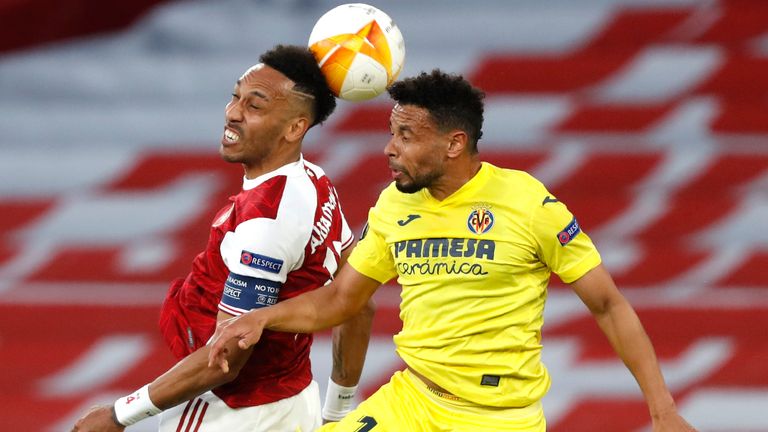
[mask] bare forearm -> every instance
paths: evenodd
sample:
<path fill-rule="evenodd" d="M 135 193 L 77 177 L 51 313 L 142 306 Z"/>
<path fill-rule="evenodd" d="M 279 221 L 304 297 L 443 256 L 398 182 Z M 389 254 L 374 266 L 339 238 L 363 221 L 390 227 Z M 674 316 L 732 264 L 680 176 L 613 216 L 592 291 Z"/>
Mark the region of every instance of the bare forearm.
<path fill-rule="evenodd" d="M 651 415 L 655 416 L 674 408 L 674 402 L 666 386 L 651 342 L 634 310 L 622 296 L 613 302 L 604 313 L 595 316 L 598 324 L 605 334 L 614 349 L 633 375 L 638 383 L 649 407 Z"/>
<path fill-rule="evenodd" d="M 258 310 L 264 321 L 264 328 L 276 331 L 303 333 L 312 333 L 330 328 L 350 318 L 363 307 L 367 298 L 362 298 L 357 301 L 349 301 L 338 294 L 333 283 L 320 288 L 303 294 L 295 298 L 281 302 L 268 308 Z"/>
<path fill-rule="evenodd" d="M 231 369 L 228 373 L 224 373 L 218 368 L 208 368 L 208 356 L 209 348 L 205 346 L 186 357 L 165 373 L 151 383 L 149 389 L 150 398 L 157 407 L 164 410 L 191 399 L 205 392 L 230 381 L 237 376 L 237 372 Z"/>
<path fill-rule="evenodd" d="M 333 365 L 331 377 L 334 382 L 342 386 L 352 387 L 358 384 L 362 371 L 369 341 L 372 322 L 375 312 L 375 303 L 370 299 L 368 304 L 356 315 L 333 329 Z"/>
<path fill-rule="evenodd" d="M 369 343 L 371 326 L 375 312 L 375 303 L 370 298 L 366 306 L 350 319 L 333 329 L 333 367 L 326 391 L 325 401 L 322 411 L 323 422 L 342 420 L 354 408 L 354 401 L 365 360 L 367 349 Z"/>

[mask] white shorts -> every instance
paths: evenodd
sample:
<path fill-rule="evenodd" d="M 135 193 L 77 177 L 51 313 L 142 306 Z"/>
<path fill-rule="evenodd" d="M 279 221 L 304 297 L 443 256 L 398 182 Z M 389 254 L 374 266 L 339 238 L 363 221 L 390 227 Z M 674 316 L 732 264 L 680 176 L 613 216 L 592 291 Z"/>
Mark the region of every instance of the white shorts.
<path fill-rule="evenodd" d="M 322 423 L 320 398 L 318 384 L 314 381 L 297 395 L 264 405 L 232 409 L 210 391 L 203 394 L 190 401 L 165 411 L 160 415 L 159 432 L 187 431 L 192 432 L 219 431 L 236 432 L 244 431 L 253 432 L 309 432 L 318 429 Z"/>

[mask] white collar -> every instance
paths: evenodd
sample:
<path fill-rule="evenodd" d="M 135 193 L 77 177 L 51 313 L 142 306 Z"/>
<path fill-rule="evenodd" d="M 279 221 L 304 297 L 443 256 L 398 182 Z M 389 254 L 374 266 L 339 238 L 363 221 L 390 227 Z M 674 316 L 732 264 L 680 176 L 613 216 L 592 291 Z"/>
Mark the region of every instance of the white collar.
<path fill-rule="evenodd" d="M 261 175 L 253 179 L 249 179 L 244 176 L 243 179 L 243 190 L 249 190 L 255 188 L 270 179 L 276 176 L 283 175 L 290 176 L 303 171 L 304 162 L 303 155 L 300 154 L 299 160 L 294 162 L 289 163 L 267 173 Z"/>

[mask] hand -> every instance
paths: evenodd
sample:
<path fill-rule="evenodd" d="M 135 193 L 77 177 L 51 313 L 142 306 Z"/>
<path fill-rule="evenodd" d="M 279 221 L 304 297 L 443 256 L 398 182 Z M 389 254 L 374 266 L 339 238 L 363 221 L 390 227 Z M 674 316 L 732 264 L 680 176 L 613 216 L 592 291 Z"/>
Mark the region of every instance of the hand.
<path fill-rule="evenodd" d="M 72 432 L 124 432 L 125 426 L 119 425 L 113 416 L 112 406 L 95 406 L 89 410 L 86 414 L 77 421 L 73 427 Z"/>
<path fill-rule="evenodd" d="M 217 366 L 225 373 L 229 373 L 229 367 L 226 356 L 229 351 L 228 342 L 233 339 L 237 339 L 237 346 L 241 349 L 245 350 L 259 341 L 263 331 L 265 323 L 258 313 L 258 310 L 254 310 L 242 315 L 218 322 L 215 332 L 209 342 L 210 349 L 208 357 L 208 366 L 213 367 Z"/>
<path fill-rule="evenodd" d="M 663 414 L 662 414 L 657 417 L 653 417 L 652 422 L 652 428 L 653 432 L 694 432 L 697 430 L 684 419 L 675 411 Z"/>

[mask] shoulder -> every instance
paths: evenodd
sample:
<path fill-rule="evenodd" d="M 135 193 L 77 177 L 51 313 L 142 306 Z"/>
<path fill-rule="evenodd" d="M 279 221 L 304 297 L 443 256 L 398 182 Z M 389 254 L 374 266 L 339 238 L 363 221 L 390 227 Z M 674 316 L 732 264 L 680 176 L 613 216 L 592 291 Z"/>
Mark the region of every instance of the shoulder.
<path fill-rule="evenodd" d="M 268 179 L 254 187 L 242 190 L 234 198 L 237 217 L 240 221 L 255 218 L 261 218 L 276 219 L 279 207 L 285 193 L 288 182 L 287 176 L 279 175 Z"/>
<path fill-rule="evenodd" d="M 483 162 L 483 169 L 487 169 L 490 177 L 497 181 L 518 185 L 531 186 L 543 186 L 541 182 L 532 175 L 526 171 L 509 168 L 499 167 L 487 162 Z"/>
<path fill-rule="evenodd" d="M 317 182 L 312 181 L 301 169 L 272 177 L 255 187 L 241 191 L 235 199 L 236 205 L 237 218 L 240 223 L 251 220 L 257 219 L 277 221 L 282 225 L 293 226 L 309 223 L 314 214 L 318 199 L 318 193 Z"/>
<path fill-rule="evenodd" d="M 544 184 L 528 172 L 514 169 L 498 167 L 484 161 L 483 167 L 488 170 L 489 181 L 492 182 L 494 189 L 500 191 L 504 194 L 509 194 L 511 198 L 518 202 L 523 202 L 528 200 L 532 203 L 540 203 L 546 196 L 551 195 Z"/>

